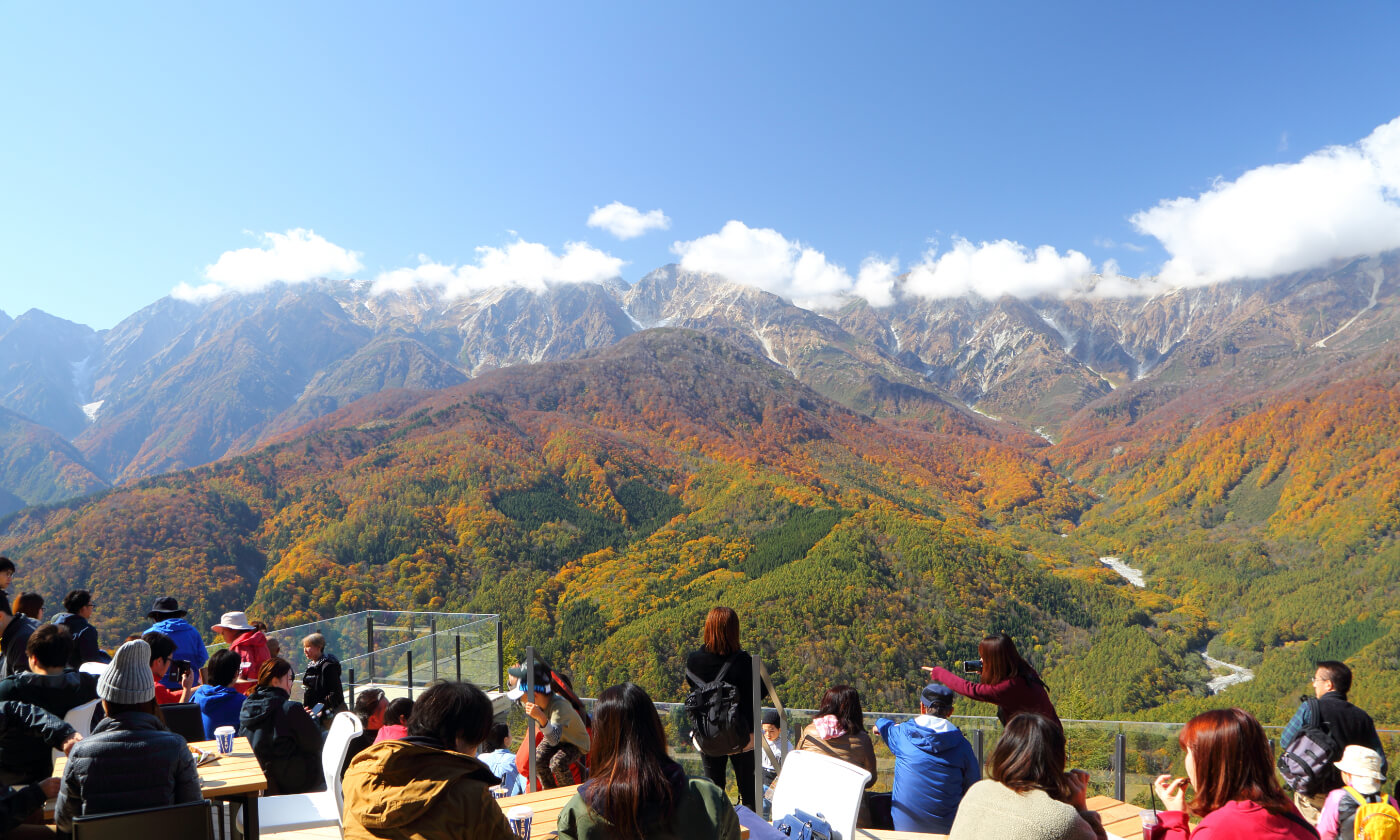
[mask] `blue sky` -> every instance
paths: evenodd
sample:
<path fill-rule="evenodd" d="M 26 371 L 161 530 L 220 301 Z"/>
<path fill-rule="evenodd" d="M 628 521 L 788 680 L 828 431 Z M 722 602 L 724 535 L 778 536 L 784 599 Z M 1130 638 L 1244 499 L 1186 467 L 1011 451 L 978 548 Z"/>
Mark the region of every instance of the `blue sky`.
<path fill-rule="evenodd" d="M 1357 146 L 1400 116 L 1400 5 L 1392 3 L 926 3 L 894 4 L 365 4 L 7 4 L 0 8 L 0 114 L 0 309 L 14 316 L 31 307 L 104 328 L 181 285 L 208 294 L 257 284 L 234 276 L 289 256 L 297 268 L 395 282 L 484 283 L 500 274 L 573 278 L 616 269 L 629 281 L 681 257 L 789 295 L 817 299 L 923 267 L 922 288 L 954 291 L 990 269 L 1052 287 L 1084 269 L 1214 280 L 1390 246 L 1395 135 Z M 1247 243 L 1219 218 L 1245 216 L 1267 196 L 1342 180 L 1322 166 L 1288 169 L 1333 145 L 1351 150 L 1333 162 L 1359 179 L 1339 196 L 1301 197 L 1298 213 L 1277 221 L 1288 237 Z M 594 209 L 614 202 L 663 213 L 670 225 L 626 240 L 586 222 Z M 1343 244 L 1310 246 L 1280 262 L 1271 255 L 1309 237 L 1309 207 L 1331 208 L 1319 229 L 1357 228 Z M 1142 218 L 1133 216 L 1179 198 L 1195 203 Z"/>

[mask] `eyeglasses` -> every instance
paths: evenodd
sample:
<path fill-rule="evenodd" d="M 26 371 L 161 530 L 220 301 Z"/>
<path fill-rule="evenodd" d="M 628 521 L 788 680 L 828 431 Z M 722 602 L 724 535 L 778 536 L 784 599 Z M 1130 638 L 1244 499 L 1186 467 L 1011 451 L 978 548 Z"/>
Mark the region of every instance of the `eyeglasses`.
<path fill-rule="evenodd" d="M 1311 682 L 1314 684 L 1326 682 L 1330 682 L 1330 680 L 1326 678 L 1322 678 L 1314 677 Z"/>

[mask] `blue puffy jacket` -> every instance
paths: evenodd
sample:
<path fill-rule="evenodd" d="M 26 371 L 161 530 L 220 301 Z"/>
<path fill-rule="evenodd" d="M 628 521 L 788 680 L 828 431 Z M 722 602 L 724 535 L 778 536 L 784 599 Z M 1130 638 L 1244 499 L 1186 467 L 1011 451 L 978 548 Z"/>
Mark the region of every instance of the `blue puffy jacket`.
<path fill-rule="evenodd" d="M 981 778 L 980 767 L 972 747 L 960 730 L 947 719 L 929 715 L 921 715 L 900 725 L 882 717 L 875 723 L 880 735 L 895 756 L 895 773 L 892 796 L 892 813 L 895 830 L 900 831 L 944 834 L 949 832 L 965 791 Z"/>
<path fill-rule="evenodd" d="M 207 662 L 209 657 L 203 638 L 197 629 L 183 618 L 169 618 L 155 623 L 145 632 L 156 631 L 170 637 L 177 646 L 171 660 L 184 660 L 190 662 L 194 671 L 194 684 L 200 684 L 199 671 Z M 161 682 L 168 688 L 178 691 L 181 687 L 179 680 L 175 678 L 174 668 L 170 668 Z"/>

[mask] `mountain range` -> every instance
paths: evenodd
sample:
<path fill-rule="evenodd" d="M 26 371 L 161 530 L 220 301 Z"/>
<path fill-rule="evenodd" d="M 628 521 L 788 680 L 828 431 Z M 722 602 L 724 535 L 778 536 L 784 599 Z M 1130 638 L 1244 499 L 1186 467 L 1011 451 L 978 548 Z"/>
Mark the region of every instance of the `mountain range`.
<path fill-rule="evenodd" d="M 1396 333 L 1396 258 L 1393 254 L 1271 280 L 1238 282 L 1141 298 L 924 298 L 902 293 L 897 305 L 878 309 L 858 298 L 835 310 L 811 311 L 765 291 L 667 265 L 630 286 L 623 282 L 495 289 L 451 300 L 429 286 L 384 293 L 364 282 L 316 282 L 224 297 L 203 305 L 166 298 L 99 332 L 34 310 L 0 321 L 0 438 L 13 443 L 0 470 L 0 513 L 246 452 L 365 396 L 393 389 L 431 390 L 459 384 L 492 369 L 564 359 L 658 325 L 694 329 L 724 338 L 780 366 L 819 393 L 866 415 L 977 424 L 976 413 L 1057 442 L 1098 429 L 1103 412 L 1158 401 L 1177 391 L 1222 388 L 1234 394 L 1273 388 L 1305 371 L 1368 352 Z"/>
<path fill-rule="evenodd" d="M 427 289 L 376 295 L 370 285 L 315 283 L 195 304 L 165 299 L 101 333 L 35 312 L 0 318 L 2 463 L 0 550 L 21 561 L 20 586 L 54 594 L 85 584 L 109 607 L 95 621 L 109 636 L 129 633 L 152 591 L 175 593 L 200 621 L 242 604 L 275 625 L 375 607 L 492 611 L 505 617 L 508 645 L 533 643 L 570 667 L 591 691 L 627 675 L 674 699 L 680 659 L 710 604 L 732 603 L 760 633 L 754 644 L 780 672 L 786 702 L 808 706 L 833 679 L 854 679 L 875 701 L 902 705 L 920 665 L 966 656 L 987 629 L 1012 631 L 1044 673 L 1063 715 L 1182 719 L 1214 704 L 1199 651 L 1254 668 L 1255 680 L 1231 688 L 1229 700 L 1271 721 L 1288 716 L 1317 658 L 1347 659 L 1359 669 L 1355 698 L 1383 722 L 1400 718 L 1400 260 L 1392 253 L 1286 277 L 1179 290 L 1148 298 L 912 299 L 880 309 L 858 300 L 820 313 L 748 287 L 669 266 L 627 284 L 498 290 L 448 301 Z M 1117 556 L 1143 574 L 1131 583 L 1099 562 Z"/>

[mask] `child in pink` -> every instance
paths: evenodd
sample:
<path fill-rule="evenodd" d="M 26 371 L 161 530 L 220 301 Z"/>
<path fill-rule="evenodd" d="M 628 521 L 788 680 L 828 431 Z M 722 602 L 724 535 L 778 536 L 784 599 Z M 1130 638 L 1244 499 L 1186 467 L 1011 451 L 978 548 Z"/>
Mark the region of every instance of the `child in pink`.
<path fill-rule="evenodd" d="M 1330 792 L 1321 811 L 1317 827 L 1322 840 L 1354 840 L 1355 834 L 1354 819 L 1362 802 L 1388 802 L 1392 808 L 1400 809 L 1395 799 L 1380 792 L 1381 783 L 1385 781 L 1385 775 L 1382 771 L 1382 758 L 1377 752 L 1359 745 L 1350 745 L 1345 748 L 1341 761 L 1334 763 L 1341 773 L 1345 786 Z"/>
<path fill-rule="evenodd" d="M 407 737 L 407 724 L 413 708 L 413 701 L 406 698 L 397 698 L 389 703 L 385 713 L 384 722 L 375 739 L 375 743 L 388 740 L 398 740 Z"/>

